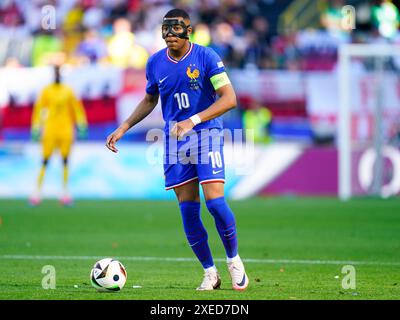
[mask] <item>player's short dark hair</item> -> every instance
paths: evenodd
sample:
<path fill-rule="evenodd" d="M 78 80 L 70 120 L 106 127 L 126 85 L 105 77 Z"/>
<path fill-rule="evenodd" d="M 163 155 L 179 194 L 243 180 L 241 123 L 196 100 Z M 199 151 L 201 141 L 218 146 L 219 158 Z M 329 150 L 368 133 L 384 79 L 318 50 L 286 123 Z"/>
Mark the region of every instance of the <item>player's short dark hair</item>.
<path fill-rule="evenodd" d="M 175 18 L 182 17 L 184 19 L 190 20 L 189 14 L 185 11 L 186 10 L 175 8 L 177 9 L 173 9 L 169 11 L 168 11 L 164 17 L 165 18 Z"/>

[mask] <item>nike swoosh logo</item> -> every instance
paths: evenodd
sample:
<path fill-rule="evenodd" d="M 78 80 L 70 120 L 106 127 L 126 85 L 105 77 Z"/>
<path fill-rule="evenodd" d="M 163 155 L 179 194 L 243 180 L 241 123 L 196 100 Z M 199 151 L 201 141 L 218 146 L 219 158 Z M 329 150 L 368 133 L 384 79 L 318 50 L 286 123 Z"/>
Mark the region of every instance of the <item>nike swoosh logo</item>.
<path fill-rule="evenodd" d="M 213 170 L 213 174 L 217 174 L 223 171 L 224 170 L 221 170 L 217 171 Z"/>
<path fill-rule="evenodd" d="M 232 235 L 232 234 L 236 232 L 234 231 L 229 234 L 224 234 L 224 237 L 228 237 Z"/>
<path fill-rule="evenodd" d="M 160 80 L 159 81 L 160 85 L 161 84 L 170 76 L 166 76 L 166 77 Z"/>
<path fill-rule="evenodd" d="M 243 277 L 242 281 L 240 283 L 236 283 L 236 285 L 241 286 L 239 287 L 244 286 L 246 278 L 246 274 L 244 274 Z"/>
<path fill-rule="evenodd" d="M 192 247 L 199 243 L 201 241 L 198 241 L 193 244 L 190 244 L 191 248 Z"/>

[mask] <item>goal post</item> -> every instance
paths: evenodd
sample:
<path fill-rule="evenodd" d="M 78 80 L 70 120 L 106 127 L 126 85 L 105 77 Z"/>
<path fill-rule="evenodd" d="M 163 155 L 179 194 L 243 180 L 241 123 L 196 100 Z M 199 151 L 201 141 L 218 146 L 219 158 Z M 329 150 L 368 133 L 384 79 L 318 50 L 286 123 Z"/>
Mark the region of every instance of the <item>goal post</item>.
<path fill-rule="evenodd" d="M 338 68 L 338 81 L 339 99 L 337 135 L 339 169 L 338 172 L 338 195 L 341 200 L 345 201 L 350 199 L 353 195 L 352 188 L 352 178 L 353 174 L 352 161 L 352 139 L 351 135 L 352 101 L 351 97 L 353 84 L 351 82 L 352 75 L 351 72 L 351 62 L 353 58 L 371 58 L 375 59 L 375 76 L 381 80 L 383 79 L 384 65 L 383 60 L 392 57 L 400 57 L 400 45 L 386 44 L 346 44 L 339 47 Z M 374 145 L 375 151 L 381 151 L 376 153 L 377 157 L 376 161 L 379 165 L 377 167 L 382 166 L 382 156 L 383 140 L 378 138 L 382 132 L 382 102 L 380 98 L 383 84 L 383 81 L 377 81 L 375 91 L 376 96 L 374 114 L 375 130 Z M 375 189 L 379 190 L 383 186 L 375 184 Z M 378 167 L 377 170 L 378 174 L 382 174 Z"/>

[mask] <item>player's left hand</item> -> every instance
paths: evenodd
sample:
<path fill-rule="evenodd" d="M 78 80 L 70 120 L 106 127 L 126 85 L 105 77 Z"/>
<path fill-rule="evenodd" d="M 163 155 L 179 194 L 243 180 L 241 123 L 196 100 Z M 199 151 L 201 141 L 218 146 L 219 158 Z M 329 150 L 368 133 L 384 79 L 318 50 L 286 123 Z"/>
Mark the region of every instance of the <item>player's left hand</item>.
<path fill-rule="evenodd" d="M 181 138 L 187 133 L 194 128 L 194 124 L 191 119 L 186 119 L 186 120 L 176 123 L 171 130 L 171 134 L 172 136 L 176 136 L 179 140 Z"/>
<path fill-rule="evenodd" d="M 88 135 L 88 131 L 86 126 L 81 126 L 83 127 L 78 127 L 78 137 L 81 139 L 86 139 Z"/>

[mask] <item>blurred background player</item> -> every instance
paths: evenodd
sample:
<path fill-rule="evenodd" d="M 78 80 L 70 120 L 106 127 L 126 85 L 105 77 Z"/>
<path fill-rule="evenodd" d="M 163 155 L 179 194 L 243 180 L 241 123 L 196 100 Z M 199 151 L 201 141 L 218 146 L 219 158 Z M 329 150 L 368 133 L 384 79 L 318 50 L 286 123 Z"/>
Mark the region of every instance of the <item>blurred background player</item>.
<path fill-rule="evenodd" d="M 84 139 L 87 135 L 87 120 L 85 111 L 82 104 L 69 86 L 61 83 L 60 65 L 54 65 L 54 82 L 43 89 L 40 94 L 34 106 L 32 117 L 31 135 L 33 140 L 37 141 L 41 140 L 42 146 L 42 164 L 38 178 L 36 188 L 33 194 L 29 200 L 30 204 L 35 206 L 40 204 L 42 196 L 41 191 L 48 162 L 54 151 L 59 150 L 63 161 L 63 190 L 60 202 L 64 205 L 72 205 L 72 198 L 68 189 L 68 181 L 69 177 L 68 164 L 69 156 L 74 137 L 74 125 L 77 124 L 79 137 Z"/>
<path fill-rule="evenodd" d="M 249 103 L 245 104 L 248 106 L 243 111 L 243 127 L 246 131 L 246 135 L 249 131 L 254 136 L 253 138 L 255 143 L 270 143 L 272 140 L 269 134 L 268 129 L 271 123 L 272 119 L 272 114 L 270 110 L 255 99 L 250 99 Z"/>

